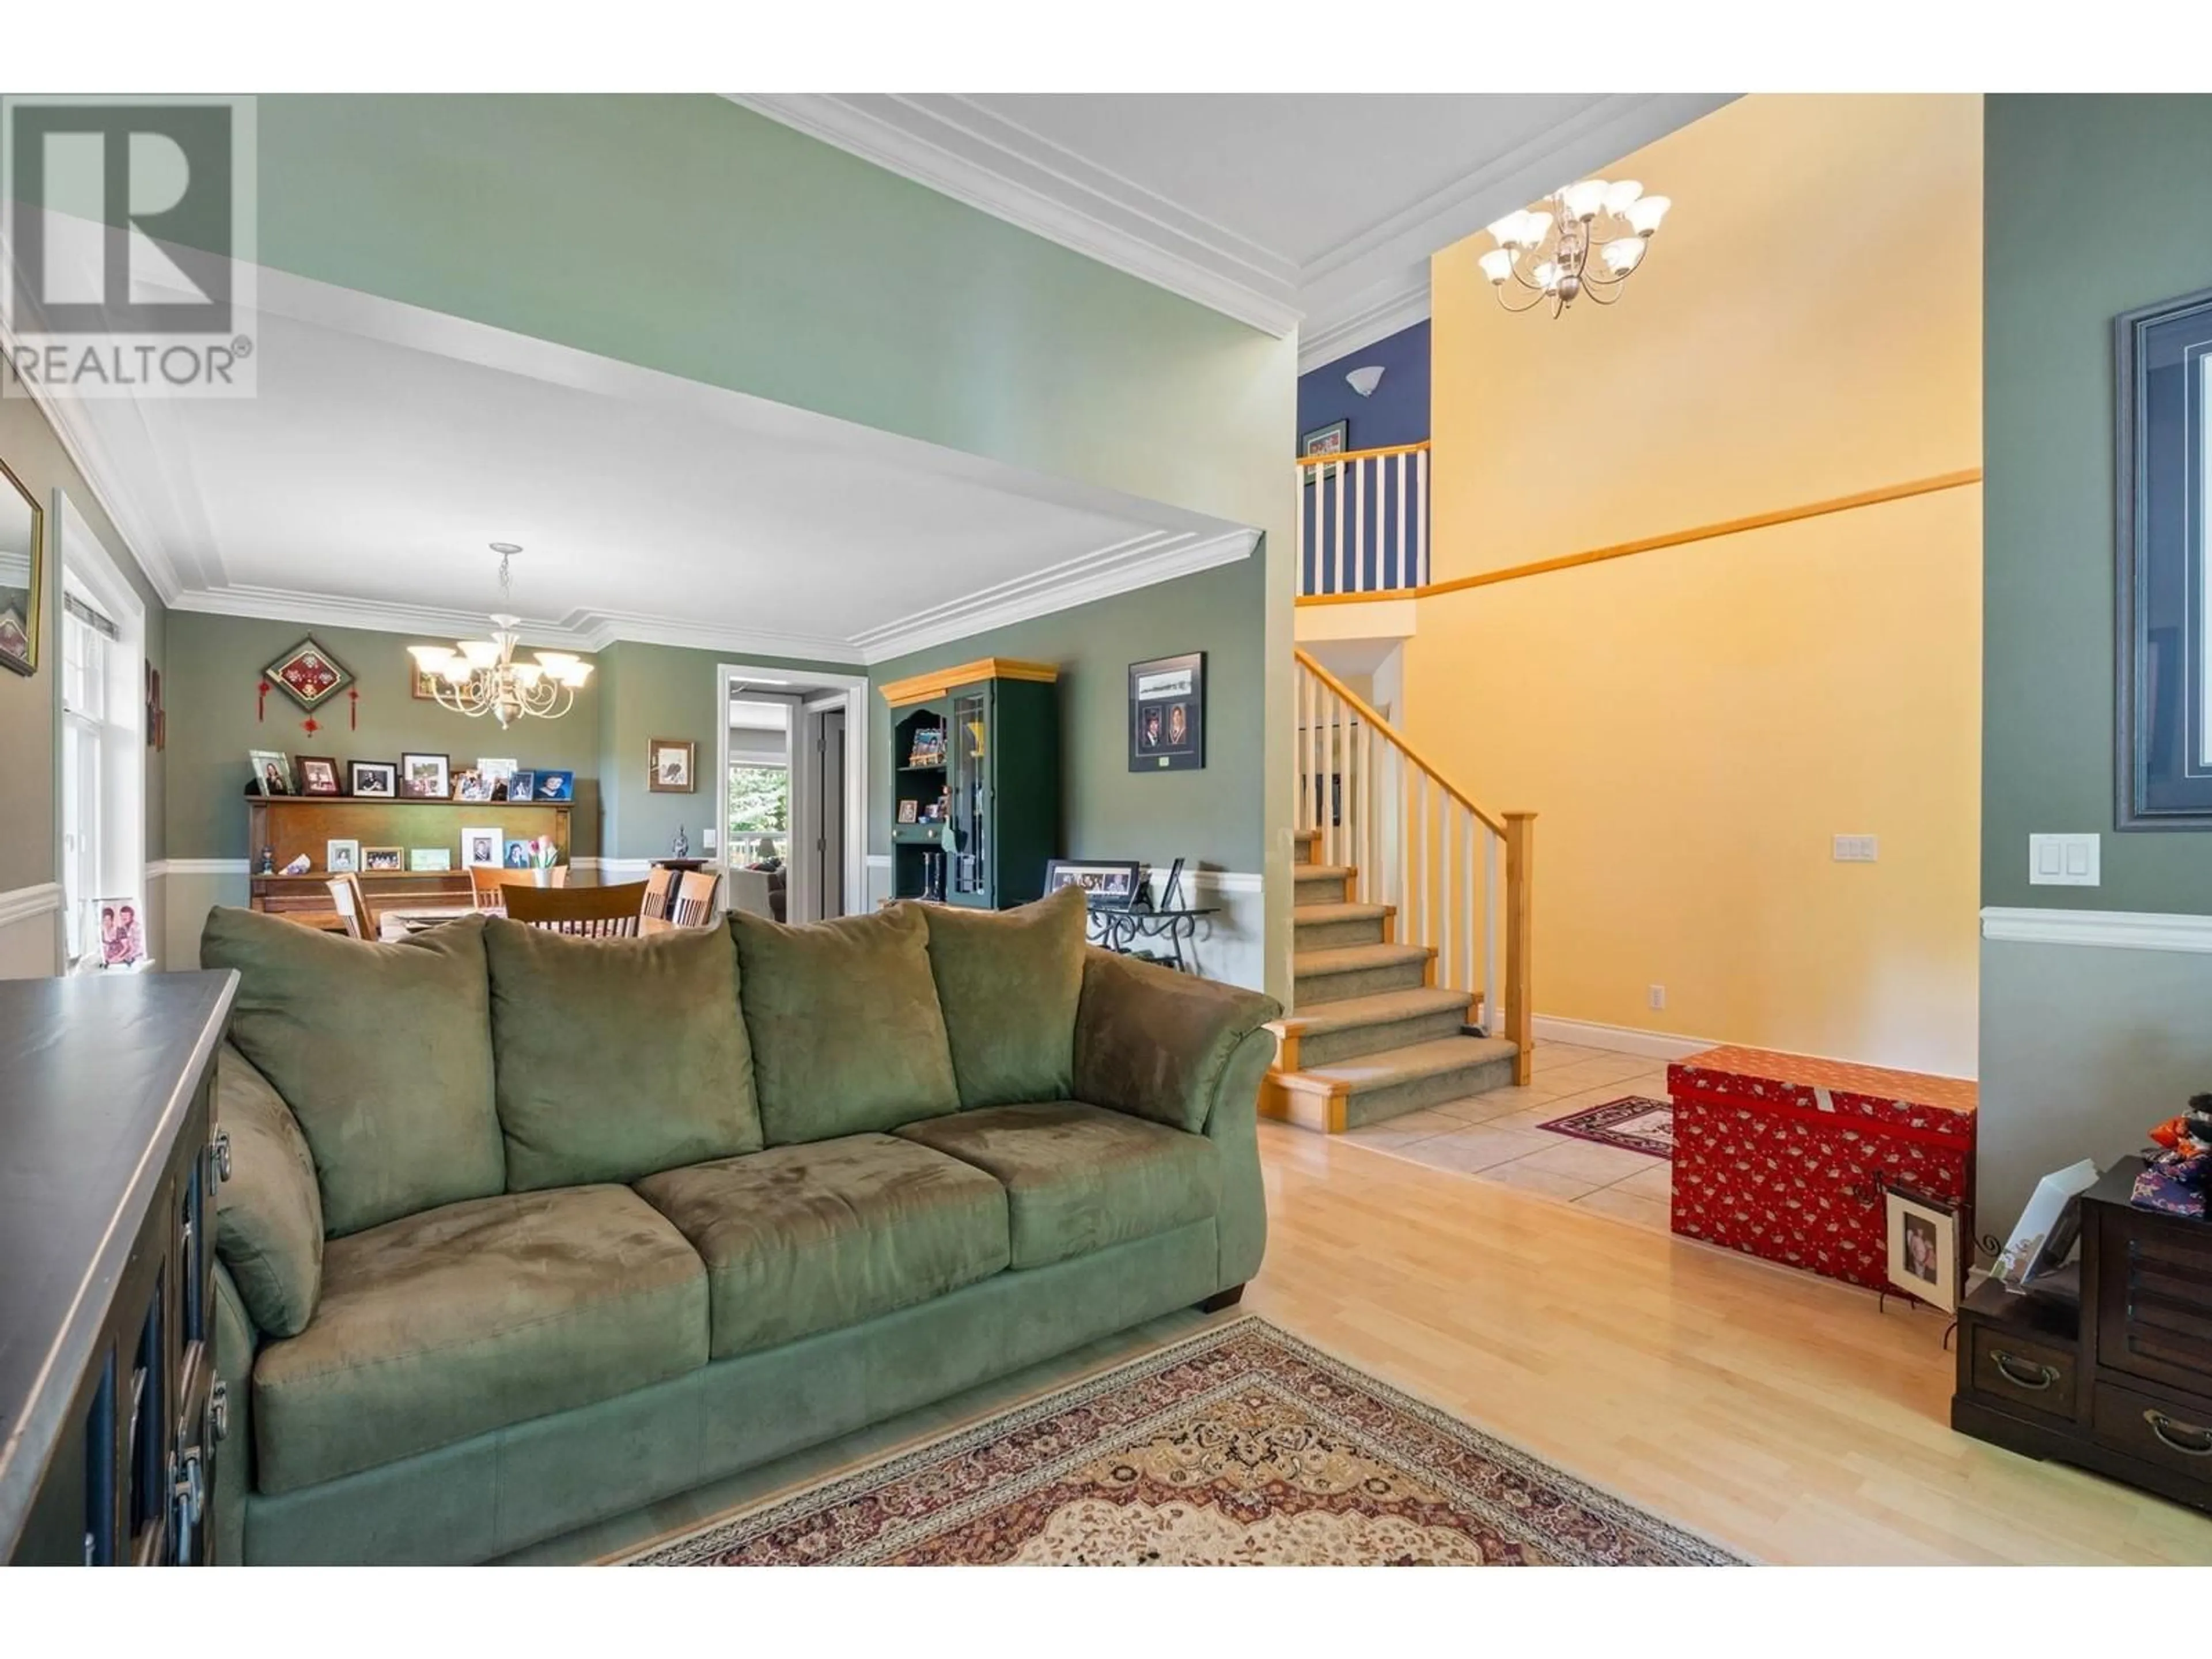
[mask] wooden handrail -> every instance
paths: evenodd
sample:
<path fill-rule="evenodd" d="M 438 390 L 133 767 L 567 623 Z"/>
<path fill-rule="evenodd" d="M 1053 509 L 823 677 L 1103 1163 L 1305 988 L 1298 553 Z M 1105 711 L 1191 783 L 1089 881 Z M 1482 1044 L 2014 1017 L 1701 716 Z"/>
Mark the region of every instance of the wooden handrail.
<path fill-rule="evenodd" d="M 1850 494 L 1601 547 L 1571 554 L 1411 587 L 1301 596 L 1295 603 L 1308 605 L 1436 597 L 1698 542 L 1978 483 L 1984 476 L 1979 467 L 1936 475 Z"/>
<path fill-rule="evenodd" d="M 1302 648 L 1294 647 L 1294 659 L 1349 706 L 1354 714 L 1429 775 L 1448 797 L 1464 807 L 1493 833 L 1503 836 L 1508 833 L 1506 820 L 1514 814 L 1496 814 L 1488 811 L 1451 783 L 1433 763 L 1422 755 L 1371 706 Z"/>
<path fill-rule="evenodd" d="M 1346 462 L 1430 450 L 1431 441 L 1425 440 L 1407 444 L 1352 451 L 1319 453 L 1297 457 L 1296 463 L 1301 467 L 1333 463 Z"/>

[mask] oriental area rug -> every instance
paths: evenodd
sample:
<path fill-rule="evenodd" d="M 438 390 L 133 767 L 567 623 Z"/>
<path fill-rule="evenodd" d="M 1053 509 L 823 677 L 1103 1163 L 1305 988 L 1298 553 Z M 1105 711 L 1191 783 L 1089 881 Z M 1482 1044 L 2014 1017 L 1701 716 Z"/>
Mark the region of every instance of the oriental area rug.
<path fill-rule="evenodd" d="M 1671 1100 L 1632 1096 L 1540 1124 L 1544 1130 L 1603 1145 L 1617 1146 L 1671 1161 L 1674 1146 L 1673 1107 Z"/>
<path fill-rule="evenodd" d="M 1740 1558 L 1345 1365 L 1255 1317 L 1244 1316 L 924 1445 L 738 1513 L 628 1559 L 629 1565 L 1731 1565 Z"/>

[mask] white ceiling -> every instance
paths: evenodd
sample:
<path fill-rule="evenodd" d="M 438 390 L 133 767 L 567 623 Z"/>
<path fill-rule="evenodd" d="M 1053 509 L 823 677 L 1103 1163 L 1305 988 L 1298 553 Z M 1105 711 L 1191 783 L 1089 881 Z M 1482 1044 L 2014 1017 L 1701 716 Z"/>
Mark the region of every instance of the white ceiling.
<path fill-rule="evenodd" d="M 875 661 L 1009 621 L 1243 556 L 1254 544 L 1250 532 L 1178 509 L 1099 490 L 463 321 L 264 270 L 258 273 L 258 395 L 251 398 L 57 402 L 52 410 L 172 606 L 442 635 L 483 633 L 498 599 L 493 540 L 520 542 L 514 599 L 528 642 L 599 647 L 618 637 L 846 662 Z"/>
<path fill-rule="evenodd" d="M 1507 211 L 1625 155 L 1728 100 L 1706 94 L 1462 94 L 739 95 L 738 101 L 948 194 L 1279 336 L 1299 330 L 1301 368 L 1312 368 L 1427 315 L 1427 258 Z"/>

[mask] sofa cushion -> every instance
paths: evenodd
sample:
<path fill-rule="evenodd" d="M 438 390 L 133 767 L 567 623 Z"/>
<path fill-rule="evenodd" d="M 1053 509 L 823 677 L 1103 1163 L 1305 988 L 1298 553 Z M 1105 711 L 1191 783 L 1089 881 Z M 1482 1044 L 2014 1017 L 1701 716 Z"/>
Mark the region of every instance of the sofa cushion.
<path fill-rule="evenodd" d="M 258 1492 L 270 1494 L 309 1486 L 537 1417 L 605 1400 L 702 1365 L 708 1351 L 707 1283 L 701 1261 L 672 1225 L 629 1188 L 599 1186 L 469 1200 L 331 1242 L 325 1252 L 322 1302 L 302 1334 L 264 1346 L 254 1364 L 252 1414 Z"/>
<path fill-rule="evenodd" d="M 488 978 L 482 917 L 471 916 L 393 945 L 356 941 L 257 912 L 217 907 L 208 915 L 201 945 L 202 965 L 240 973 L 229 1036 L 292 1109 L 314 1158 L 326 1231 L 334 1237 L 453 1201 L 503 1191 L 504 1157 L 495 1103 Z"/>
<path fill-rule="evenodd" d="M 1036 1267 L 1209 1218 L 1216 1212 L 1220 1189 L 1219 1157 L 1214 1144 L 1203 1137 L 1086 1103 L 1062 1101 L 990 1108 L 904 1126 L 897 1134 L 970 1164 L 995 1178 L 1008 1193 L 1012 1267 Z"/>
<path fill-rule="evenodd" d="M 1070 885 L 1047 898 L 1004 912 L 975 911 L 948 905 L 924 905 L 931 965 L 944 1017 L 962 1105 L 967 1109 L 1066 1097 L 1072 1089 L 1075 1020 L 1083 988 L 1087 908 L 1083 890 Z"/>
<path fill-rule="evenodd" d="M 231 1176 L 217 1184 L 216 1252 L 232 1275 L 241 1302 L 258 1330 L 272 1336 L 294 1336 L 308 1323 L 319 1298 L 324 1246 L 322 1209 L 312 1156 L 294 1115 L 265 1079 L 228 1042 L 218 1051 L 213 1103 L 216 1124 L 228 1137 L 232 1156 Z"/>
<path fill-rule="evenodd" d="M 641 1175 L 759 1149 L 763 1135 L 754 1092 L 750 1042 L 738 1004 L 737 954 L 725 929 L 684 929 L 641 939 L 579 939 L 495 917 L 486 927 L 498 1115 L 504 1137 L 508 1191 L 633 1179 Z"/>
<path fill-rule="evenodd" d="M 712 1353 L 717 1360 L 848 1325 L 938 1297 L 1003 1270 L 1010 1261 L 1006 1197 L 997 1180 L 969 1164 L 892 1136 L 871 1133 L 794 1146 L 653 1176 L 635 1184 L 637 1194 L 670 1219 L 705 1261 L 709 1280 Z"/>
<path fill-rule="evenodd" d="M 729 917 L 740 961 L 740 998 L 752 1048 L 757 1091 L 766 1142 L 772 1146 L 884 1130 L 925 1116 L 957 1110 L 960 1104 L 944 1021 L 928 959 L 927 925 L 918 906 L 897 902 L 872 915 L 793 927 L 738 912 Z"/>

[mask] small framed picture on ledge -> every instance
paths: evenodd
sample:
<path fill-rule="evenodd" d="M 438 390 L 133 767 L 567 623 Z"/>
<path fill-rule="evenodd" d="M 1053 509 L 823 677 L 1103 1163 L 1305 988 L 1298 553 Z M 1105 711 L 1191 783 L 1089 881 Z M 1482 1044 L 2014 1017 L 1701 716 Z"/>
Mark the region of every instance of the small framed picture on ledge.
<path fill-rule="evenodd" d="M 1960 1283 L 1960 1231 L 1958 1210 L 1900 1187 L 1885 1185 L 1887 1268 L 1889 1282 L 1900 1291 L 1948 1313 L 1956 1310 Z"/>

